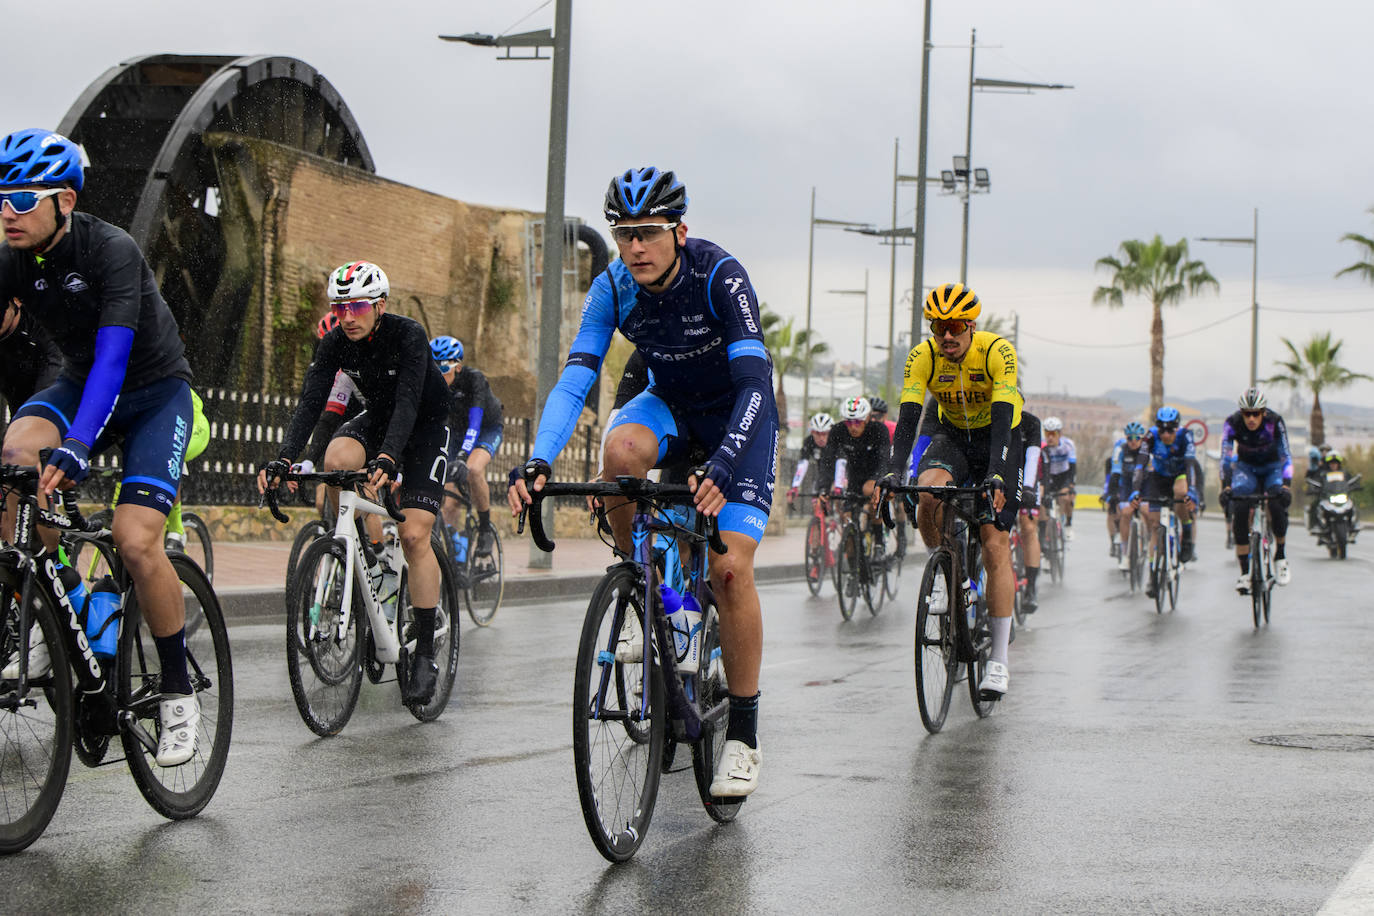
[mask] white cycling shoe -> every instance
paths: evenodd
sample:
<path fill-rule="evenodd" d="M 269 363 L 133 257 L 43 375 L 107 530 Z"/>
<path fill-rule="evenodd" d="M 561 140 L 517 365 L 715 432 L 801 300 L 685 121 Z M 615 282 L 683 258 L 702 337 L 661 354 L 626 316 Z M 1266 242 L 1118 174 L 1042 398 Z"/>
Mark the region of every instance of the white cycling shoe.
<path fill-rule="evenodd" d="M 49 675 L 51 668 L 51 661 L 49 651 L 38 623 L 34 622 L 31 627 L 29 638 L 29 658 L 27 677 L 31 680 Z M 19 659 L 16 651 L 15 658 L 0 671 L 0 680 L 16 680 L 19 675 Z"/>
<path fill-rule="evenodd" d="M 985 701 L 1001 699 L 1007 692 L 1009 684 L 1009 671 L 1006 665 L 996 661 L 990 660 L 986 663 L 983 676 L 979 682 L 979 688 L 980 698 Z"/>
<path fill-rule="evenodd" d="M 155 761 L 159 767 L 172 767 L 184 764 L 194 757 L 197 746 L 197 737 L 200 714 L 198 700 L 195 695 L 180 695 L 172 694 L 164 696 L 160 703 L 160 714 L 161 732 Z"/>
<path fill-rule="evenodd" d="M 743 797 L 752 793 L 757 787 L 761 762 L 761 751 L 757 748 L 750 748 L 746 743 L 736 740 L 727 740 L 713 779 L 709 789 L 711 795 L 717 797 Z"/>
<path fill-rule="evenodd" d="M 1284 559 L 1275 560 L 1276 583 L 1281 586 L 1288 586 L 1291 582 L 1291 573 L 1288 561 L 1285 557 Z"/>
<path fill-rule="evenodd" d="M 1128 556 L 1123 552 L 1118 559 L 1117 567 L 1119 571 L 1129 572 L 1130 568 L 1130 562 Z"/>
<path fill-rule="evenodd" d="M 1250 591 L 1251 574 L 1247 572 L 1239 575 L 1235 585 L 1238 594 L 1243 595 L 1248 595 Z"/>
<path fill-rule="evenodd" d="M 1066 542 L 1070 542 L 1074 541 L 1075 537 L 1073 529 L 1070 527 L 1064 527 L 1064 538 Z"/>

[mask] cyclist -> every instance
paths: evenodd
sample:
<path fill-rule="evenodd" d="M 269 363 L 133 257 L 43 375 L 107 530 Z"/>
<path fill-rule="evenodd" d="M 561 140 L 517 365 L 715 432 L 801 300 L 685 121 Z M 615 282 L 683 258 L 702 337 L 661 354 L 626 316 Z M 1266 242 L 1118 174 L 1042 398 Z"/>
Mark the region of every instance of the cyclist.
<path fill-rule="evenodd" d="M 813 460 L 818 458 L 826 447 L 834 424 L 833 418 L 827 412 L 821 412 L 814 415 L 809 422 L 809 434 L 803 441 L 800 448 L 800 454 L 792 483 L 787 495 L 789 506 L 795 500 L 802 482 Z"/>
<path fill-rule="evenodd" d="M 112 520 L 113 537 L 133 580 L 156 645 L 161 670 L 160 733 L 155 761 L 163 767 L 184 764 L 195 755 L 200 711 L 187 671 L 184 635 L 185 614 L 180 585 L 164 549 L 163 535 L 167 514 L 175 500 L 192 419 L 191 373 L 174 317 L 159 294 L 152 271 L 132 238 L 124 231 L 75 208 L 84 183 L 84 152 L 72 140 L 43 129 L 15 131 L 0 140 L 0 219 L 7 244 L 0 248 L 0 302 L 15 299 L 43 326 L 64 357 L 58 380 L 38 391 L 18 409 L 4 439 L 3 461 L 34 466 L 42 449 L 55 448 L 38 482 L 45 494 L 81 481 L 89 474 L 90 458 L 121 439 L 125 480 Z M 50 576 L 59 565 L 57 532 L 45 529 L 40 533 L 48 553 L 40 564 Z M 6 535 L 12 534 L 13 510 L 7 516 Z"/>
<path fill-rule="evenodd" d="M 986 699 L 1000 698 L 1008 689 L 1007 649 L 1010 635 L 1014 588 L 1008 533 L 1015 520 L 1020 496 L 1021 465 L 1020 428 L 1023 401 L 1017 386 L 1017 357 L 1013 345 L 993 332 L 975 330 L 982 305 L 972 288 L 954 282 L 934 288 L 925 298 L 923 312 L 930 323 L 932 338 L 913 348 L 907 359 L 892 461 L 884 481 L 899 481 L 914 442 L 927 389 L 938 399 L 938 420 L 918 465 L 918 485 L 941 486 L 979 480 L 991 493 L 991 500 L 981 496 L 978 502 L 979 531 L 988 583 L 992 648 L 979 689 Z M 928 548 L 940 545 L 940 508 L 932 495 L 922 493 L 918 502 L 917 525 Z"/>
<path fill-rule="evenodd" d="M 870 522 L 874 521 L 872 511 L 877 504 L 876 480 L 885 470 L 890 458 L 891 444 L 884 424 L 870 422 L 871 405 L 865 397 L 856 397 L 845 401 L 840 410 L 844 432 L 832 435 L 821 454 L 818 475 L 818 488 L 822 502 L 827 503 L 832 488 L 836 485 L 837 463 L 844 460 L 846 471 L 845 495 L 868 497 Z"/>
<path fill-rule="evenodd" d="M 1039 504 L 1040 470 L 1042 463 L 1042 423 L 1038 417 L 1023 408 L 1021 416 L 1020 439 L 1025 448 L 1022 477 L 1022 493 L 1018 515 L 1018 525 L 1022 546 L 1022 555 L 1027 582 L 1022 594 L 1022 606 L 1027 613 L 1038 609 L 1037 583 L 1041 559 L 1041 549 L 1038 520 Z"/>
<path fill-rule="evenodd" d="M 1053 416 L 1044 418 L 1042 425 L 1045 439 L 1043 450 L 1047 465 L 1044 496 L 1046 500 L 1053 498 L 1057 499 L 1063 521 L 1064 537 L 1066 541 L 1074 541 L 1072 522 L 1074 503 L 1073 491 L 1076 472 L 1076 451 L 1074 441 L 1062 433 L 1063 425 L 1060 418 Z"/>
<path fill-rule="evenodd" d="M 879 396 L 870 397 L 870 423 L 881 424 L 888 430 L 889 440 L 895 432 L 896 422 L 888 419 L 889 410 L 887 402 Z"/>
<path fill-rule="evenodd" d="M 3 316 L 0 320 L 0 393 L 12 413 L 33 396 L 36 391 L 45 389 L 56 381 L 62 367 L 62 353 L 33 315 L 25 310 L 20 298 L 12 297 L 6 303 Z"/>
<path fill-rule="evenodd" d="M 1278 585 L 1288 585 L 1292 578 L 1285 551 L 1293 469 L 1292 456 L 1283 417 L 1267 407 L 1267 398 L 1258 388 L 1247 388 L 1238 398 L 1238 410 L 1227 418 L 1223 427 L 1220 468 L 1222 494 L 1229 495 L 1250 495 L 1262 490 L 1273 497 L 1269 504 L 1270 521 L 1275 539 L 1275 574 Z M 1248 594 L 1250 582 L 1249 529 L 1249 511 L 1233 512 L 1232 529 L 1240 573 L 1235 586 L 1240 594 Z"/>
<path fill-rule="evenodd" d="M 1130 562 L 1126 546 L 1129 542 L 1130 524 L 1136 508 L 1130 498 L 1136 468 L 1149 464 L 1150 454 L 1144 444 L 1145 427 L 1140 422 L 1133 421 L 1124 426 L 1124 437 L 1113 450 L 1111 457 L 1111 467 L 1106 488 L 1106 498 L 1108 505 L 1115 508 L 1118 528 L 1113 537 L 1118 547 L 1117 564 L 1118 570 L 1129 571 Z"/>
<path fill-rule="evenodd" d="M 480 524 L 476 551 L 478 555 L 490 554 L 495 540 L 490 520 L 490 491 L 485 476 L 487 466 L 499 447 L 503 434 L 503 404 L 494 395 L 484 374 L 479 370 L 464 366 L 464 347 L 458 339 L 445 335 L 430 340 L 431 351 L 441 370 L 450 394 L 449 422 L 454 434 L 461 428 L 465 431 L 450 473 L 450 481 L 458 474 L 465 474 Z M 445 499 L 445 518 L 452 527 L 459 527 L 458 503 Z"/>
<path fill-rule="evenodd" d="M 621 409 L 606 440 L 605 474 L 644 477 L 652 467 L 686 453 L 694 442 L 709 450 L 704 479 L 690 478 L 698 511 L 717 518 L 728 553 L 711 556 L 711 581 L 719 606 L 723 657 L 730 693 L 730 714 L 723 754 L 709 790 L 713 796 L 746 796 L 756 789 L 761 761 L 757 729 L 763 620 L 754 578 L 754 556 L 771 508 L 777 429 L 771 360 L 763 340 L 757 299 L 746 272 L 736 259 L 711 242 L 689 237 L 683 219 L 689 202 L 684 184 L 671 172 L 651 167 L 628 170 L 610 181 L 603 208 L 620 255 L 593 283 L 583 308 L 581 325 L 559 382 L 545 403 L 533 452 L 524 467 L 511 470 L 508 501 L 515 514 L 530 502 L 528 486 L 539 490 L 551 475 L 550 464 L 568 441 L 613 334 L 618 329 L 645 357 L 653 383 Z M 614 504 L 608 514 L 619 548 L 628 550 L 631 517 Z"/>
<path fill-rule="evenodd" d="M 1198 502 L 1197 493 L 1200 481 L 1196 477 L 1194 458 L 1195 450 L 1190 429 L 1180 429 L 1180 415 L 1176 408 L 1164 405 L 1156 413 L 1156 425 L 1147 432 L 1141 446 L 1150 458 L 1136 467 L 1132 480 L 1130 500 L 1133 509 L 1137 509 L 1142 500 L 1150 504 L 1147 511 L 1148 521 L 1154 534 L 1151 547 L 1152 552 L 1159 547 L 1157 527 L 1161 502 L 1171 499 L 1187 499 L 1177 512 L 1183 527 L 1179 558 L 1180 564 L 1192 562 L 1194 555 L 1193 511 Z M 1152 582 L 1146 589 L 1147 596 L 1154 598 L 1154 586 Z"/>
<path fill-rule="evenodd" d="M 328 276 L 327 295 L 339 325 L 320 340 L 304 380 L 301 396 L 276 459 L 265 463 L 257 477 L 259 492 L 277 485 L 303 447 L 340 369 L 347 374 L 367 400 L 368 409 L 341 427 L 325 451 L 325 470 L 369 470 L 371 487 L 383 487 L 404 475 L 399 503 L 405 515 L 398 528 L 408 568 L 408 588 L 414 616 L 415 649 L 404 700 L 423 704 L 431 701 L 437 680 L 433 643 L 436 608 L 440 595 L 440 570 L 430 542 L 432 527 L 441 505 L 449 455 L 448 392 L 422 326 L 411 318 L 386 313 L 390 284 L 383 270 L 371 262 L 355 261 L 339 267 Z"/>

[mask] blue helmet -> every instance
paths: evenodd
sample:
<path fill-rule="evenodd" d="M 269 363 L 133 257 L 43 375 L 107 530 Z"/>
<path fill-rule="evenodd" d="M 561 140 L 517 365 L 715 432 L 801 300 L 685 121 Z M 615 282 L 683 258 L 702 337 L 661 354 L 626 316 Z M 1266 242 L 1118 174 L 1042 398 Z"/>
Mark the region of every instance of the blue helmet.
<path fill-rule="evenodd" d="M 1179 425 L 1180 415 L 1179 411 L 1175 408 L 1170 406 L 1163 406 L 1156 412 L 1156 423 L 1161 427 L 1175 427 Z"/>
<path fill-rule="evenodd" d="M 1140 422 L 1133 421 L 1125 425 L 1124 432 L 1127 437 L 1143 437 L 1146 431 L 1144 427 Z"/>
<path fill-rule="evenodd" d="M 431 351 L 434 359 L 439 362 L 449 362 L 463 359 L 464 352 L 462 342 L 452 336 L 445 335 L 434 338 L 430 343 Z"/>
<path fill-rule="evenodd" d="M 78 191 L 82 189 L 84 177 L 83 168 L 84 152 L 80 146 L 59 134 L 43 129 L 29 129 L 11 133 L 0 140 L 0 189 L 35 185 L 58 186 L 69 185 Z"/>
<path fill-rule="evenodd" d="M 606 193 L 603 213 L 611 224 L 624 219 L 653 216 L 663 216 L 678 220 L 686 213 L 688 202 L 685 186 L 672 171 L 661 171 L 654 167 L 631 169 L 612 179 Z"/>

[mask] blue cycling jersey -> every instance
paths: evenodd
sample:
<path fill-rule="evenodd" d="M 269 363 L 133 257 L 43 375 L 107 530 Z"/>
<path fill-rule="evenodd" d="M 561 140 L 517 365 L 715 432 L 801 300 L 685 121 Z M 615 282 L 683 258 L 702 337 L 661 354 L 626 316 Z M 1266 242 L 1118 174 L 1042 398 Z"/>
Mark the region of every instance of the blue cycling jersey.
<path fill-rule="evenodd" d="M 764 344 L 757 300 L 746 271 L 734 257 L 709 241 L 689 237 L 681 249 L 679 271 L 665 292 L 655 295 L 640 286 L 620 258 L 594 280 L 585 301 L 579 330 L 560 378 L 543 409 L 532 457 L 551 462 L 569 440 L 614 332 L 618 329 L 644 357 L 650 374 L 650 390 L 670 407 L 694 414 L 729 414 L 724 436 L 711 459 L 732 479 L 737 463 L 764 424 L 759 420 L 764 411 L 774 411 L 771 359 Z"/>
<path fill-rule="evenodd" d="M 1221 474 L 1223 486 L 1227 485 L 1237 462 L 1256 467 L 1278 464 L 1281 468 L 1284 481 L 1291 479 L 1293 473 L 1291 452 L 1283 418 L 1273 411 L 1265 409 L 1263 421 L 1256 430 L 1252 431 L 1245 425 L 1241 410 L 1237 411 L 1227 418 L 1224 424 L 1221 451 Z"/>

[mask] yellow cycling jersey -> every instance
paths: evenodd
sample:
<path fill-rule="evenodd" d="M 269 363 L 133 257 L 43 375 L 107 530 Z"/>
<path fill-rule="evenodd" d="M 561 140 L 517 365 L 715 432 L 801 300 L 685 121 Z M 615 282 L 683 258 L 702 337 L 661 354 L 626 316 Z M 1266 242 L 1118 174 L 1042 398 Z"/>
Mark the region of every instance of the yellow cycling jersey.
<path fill-rule="evenodd" d="M 953 426 L 965 430 L 986 427 L 992 423 L 992 403 L 1010 403 L 1013 409 L 1012 427 L 1019 425 L 1023 400 L 1018 388 L 1016 351 L 1009 341 L 989 331 L 974 331 L 970 347 L 959 362 L 952 361 L 941 354 L 934 340 L 927 340 L 912 349 L 905 364 L 904 385 L 900 401 L 922 404 L 928 390 L 938 399 L 940 419 Z"/>

